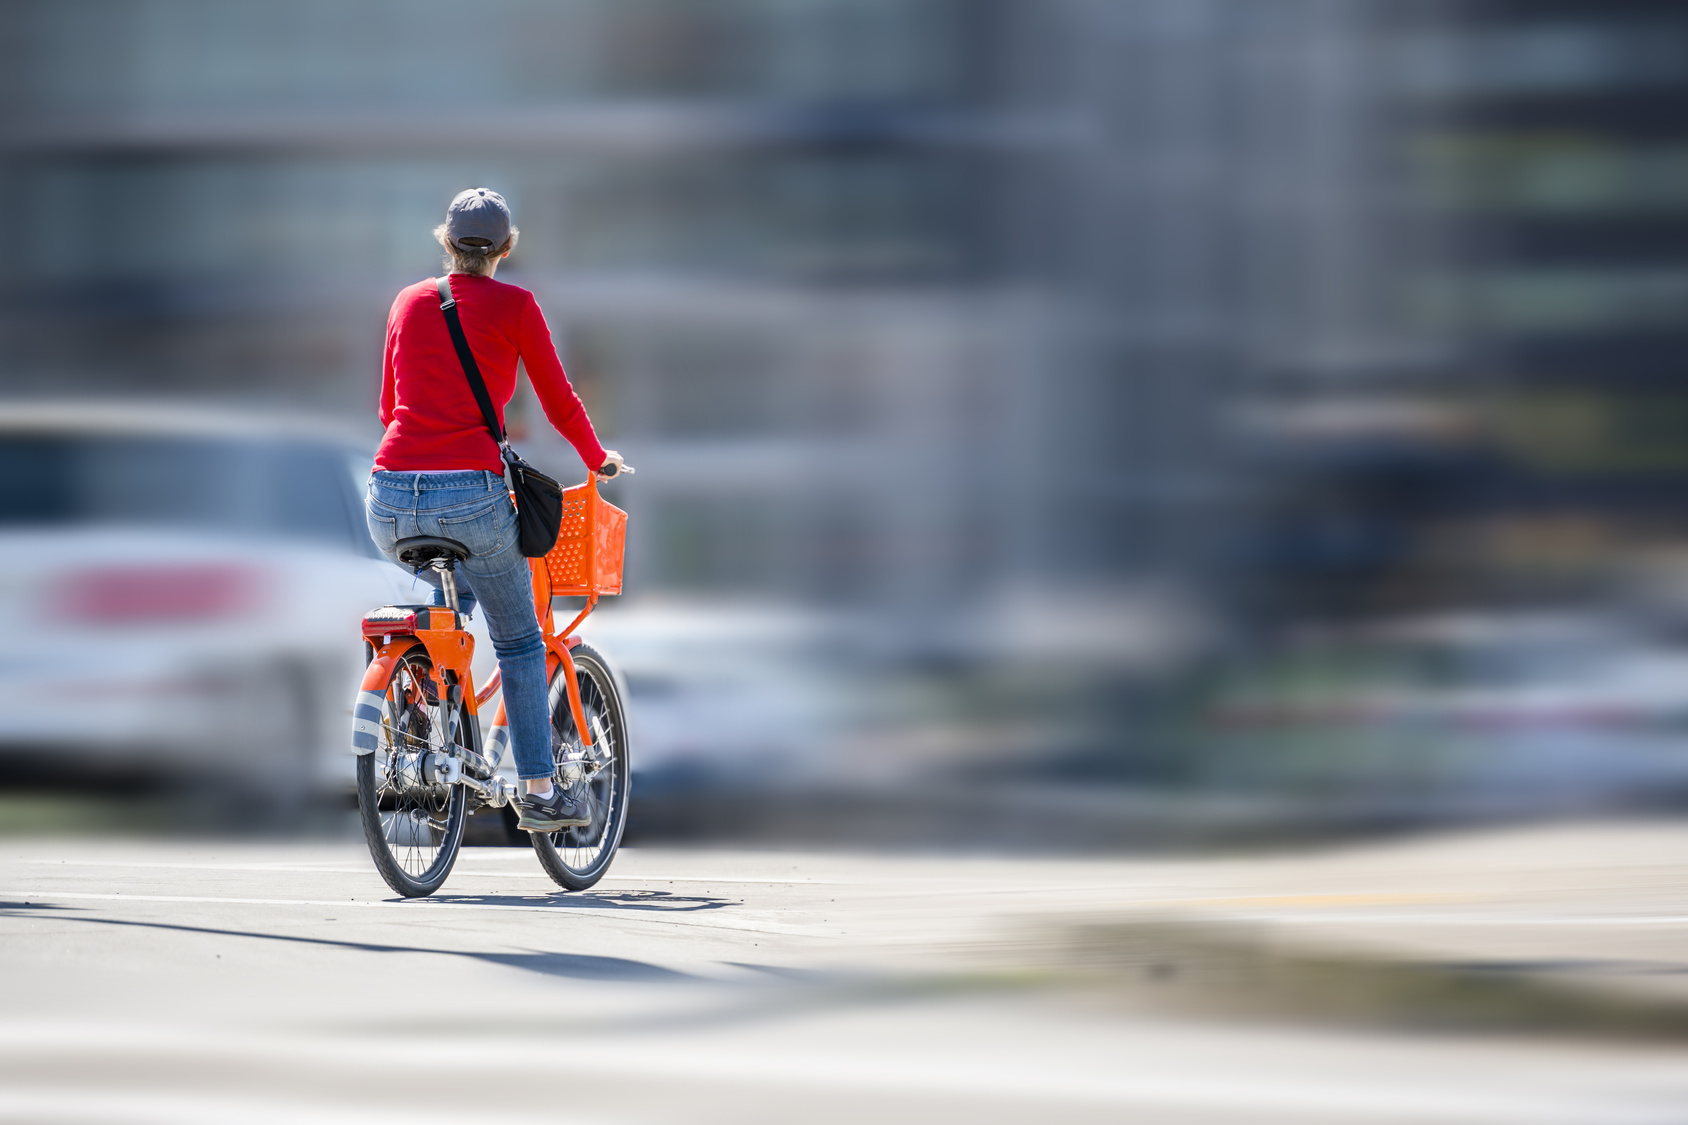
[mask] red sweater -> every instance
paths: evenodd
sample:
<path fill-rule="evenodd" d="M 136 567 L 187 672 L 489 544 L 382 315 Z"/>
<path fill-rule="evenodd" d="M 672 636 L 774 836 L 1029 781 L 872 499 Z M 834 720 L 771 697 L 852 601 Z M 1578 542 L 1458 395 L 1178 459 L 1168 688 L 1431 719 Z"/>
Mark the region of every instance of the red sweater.
<path fill-rule="evenodd" d="M 379 417 L 387 430 L 375 457 L 375 468 L 393 471 L 438 470 L 504 470 L 498 447 L 487 429 L 452 342 L 438 298 L 436 278 L 405 287 L 394 300 L 387 326 Z M 451 274 L 450 283 L 464 331 L 500 420 L 516 386 L 516 363 L 520 356 L 548 419 L 569 440 L 590 470 L 600 467 L 606 458 L 588 415 L 565 374 L 539 306 L 530 291 L 494 279 L 465 274 Z"/>

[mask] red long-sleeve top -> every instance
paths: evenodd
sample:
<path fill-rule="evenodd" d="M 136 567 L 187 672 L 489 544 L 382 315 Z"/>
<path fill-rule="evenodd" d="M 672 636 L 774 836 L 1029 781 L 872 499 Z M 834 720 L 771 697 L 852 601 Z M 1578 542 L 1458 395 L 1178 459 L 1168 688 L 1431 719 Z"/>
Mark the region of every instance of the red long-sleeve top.
<path fill-rule="evenodd" d="M 483 418 L 457 355 L 439 301 L 435 278 L 403 288 L 393 303 L 387 325 L 379 418 L 387 429 L 375 457 L 375 468 L 392 471 L 473 470 L 503 471 L 503 460 Z M 606 457 L 591 422 L 560 363 L 547 324 L 531 291 L 476 275 L 451 274 L 450 285 L 465 334 L 502 425 L 504 407 L 515 392 L 517 357 L 523 361 L 547 418 L 575 448 L 590 470 L 601 467 Z"/>

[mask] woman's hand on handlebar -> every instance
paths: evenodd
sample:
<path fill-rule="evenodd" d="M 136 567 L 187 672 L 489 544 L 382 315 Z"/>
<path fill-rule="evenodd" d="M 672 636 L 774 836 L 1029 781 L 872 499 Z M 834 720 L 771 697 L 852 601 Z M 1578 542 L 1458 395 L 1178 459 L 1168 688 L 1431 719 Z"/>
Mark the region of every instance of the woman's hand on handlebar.
<path fill-rule="evenodd" d="M 621 474 L 632 474 L 635 470 L 630 466 L 626 464 L 621 454 L 614 450 L 605 450 L 606 456 L 604 463 L 597 469 L 597 475 L 600 480 L 612 479 Z"/>

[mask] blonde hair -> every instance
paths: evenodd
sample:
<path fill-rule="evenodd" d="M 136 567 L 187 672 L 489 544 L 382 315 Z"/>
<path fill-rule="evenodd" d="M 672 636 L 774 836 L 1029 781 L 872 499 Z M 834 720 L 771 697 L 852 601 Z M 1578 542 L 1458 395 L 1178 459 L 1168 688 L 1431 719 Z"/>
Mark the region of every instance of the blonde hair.
<path fill-rule="evenodd" d="M 435 238 L 447 252 L 442 261 L 448 271 L 483 276 L 490 274 L 494 263 L 504 254 L 515 249 L 520 230 L 512 226 L 509 236 L 504 243 L 495 248 L 489 244 L 484 247 L 459 248 L 447 240 L 447 224 L 441 223 L 433 232 Z"/>

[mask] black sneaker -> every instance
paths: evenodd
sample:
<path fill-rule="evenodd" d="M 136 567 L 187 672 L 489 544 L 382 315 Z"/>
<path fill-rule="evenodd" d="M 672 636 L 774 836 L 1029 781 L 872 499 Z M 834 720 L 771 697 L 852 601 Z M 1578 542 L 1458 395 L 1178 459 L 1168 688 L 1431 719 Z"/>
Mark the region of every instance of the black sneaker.
<path fill-rule="evenodd" d="M 530 794 L 520 797 L 519 828 L 526 831 L 551 832 L 564 828 L 584 826 L 591 823 L 591 811 L 584 793 L 574 795 L 562 786 L 554 785 L 552 794 L 546 799 Z"/>

